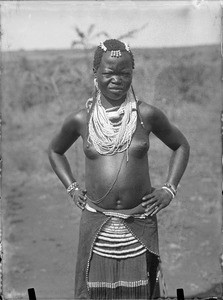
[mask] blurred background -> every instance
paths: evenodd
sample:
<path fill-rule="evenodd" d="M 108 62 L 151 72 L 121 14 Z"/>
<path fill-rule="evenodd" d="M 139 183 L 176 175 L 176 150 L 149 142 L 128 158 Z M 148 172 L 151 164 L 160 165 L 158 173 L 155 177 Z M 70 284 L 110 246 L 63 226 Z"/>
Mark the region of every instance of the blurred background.
<path fill-rule="evenodd" d="M 68 114 L 83 107 L 92 93 L 93 87 L 92 63 L 94 50 L 101 40 L 109 38 L 118 38 L 130 44 L 135 58 L 135 65 L 133 85 L 137 96 L 144 101 L 162 109 L 170 119 L 187 137 L 191 146 L 190 162 L 180 185 L 178 195 L 168 208 L 158 215 L 160 241 L 160 253 L 169 297 L 176 297 L 176 288 L 183 288 L 186 297 L 222 297 L 222 278 L 220 266 L 222 213 L 221 206 L 221 93 L 220 89 L 221 69 L 221 6 L 219 1 L 42 1 L 38 3 L 33 1 L 1 1 L 1 24 L 2 28 L 1 55 L 3 69 L 1 85 L 2 92 L 3 176 L 2 182 L 3 190 L 3 245 L 4 249 L 3 274 L 3 292 L 5 299 L 27 299 L 27 288 L 35 287 L 37 299 L 73 299 L 74 278 L 80 214 L 79 210 L 73 206 L 64 188 L 50 167 L 47 156 L 47 146 Z M 151 178 L 153 186 L 159 186 L 165 181 L 170 153 L 169 149 L 152 135 L 149 156 Z M 84 187 L 84 160 L 82 141 L 78 140 L 66 154 L 79 183 Z"/>

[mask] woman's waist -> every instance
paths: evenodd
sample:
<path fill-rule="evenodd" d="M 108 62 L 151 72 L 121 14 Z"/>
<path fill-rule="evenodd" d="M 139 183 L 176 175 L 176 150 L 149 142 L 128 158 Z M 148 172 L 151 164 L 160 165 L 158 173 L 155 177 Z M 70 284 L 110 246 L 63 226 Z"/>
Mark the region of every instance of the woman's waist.
<path fill-rule="evenodd" d="M 149 185 L 141 189 L 125 190 L 120 190 L 115 188 L 110 190 L 109 189 L 99 193 L 93 192 L 92 191 L 87 189 L 87 193 L 86 195 L 89 203 L 93 203 L 102 208 L 102 209 L 119 210 L 132 209 L 142 204 L 142 197 L 152 192 L 152 188 L 150 184 Z"/>
<path fill-rule="evenodd" d="M 141 203 L 132 208 L 116 209 L 107 209 L 100 206 L 91 201 L 91 199 L 87 197 L 87 200 L 86 209 L 93 212 L 101 212 L 105 214 L 116 214 L 130 216 L 138 215 L 140 216 L 144 214 L 145 213 L 145 209 L 142 205 Z"/>
<path fill-rule="evenodd" d="M 95 189 L 91 190 L 86 185 L 87 195 L 87 196 L 91 202 L 96 204 L 101 207 L 107 209 L 130 209 L 142 203 L 142 198 L 147 194 L 151 193 L 151 186 L 150 184 L 139 189 L 138 187 L 137 189 L 131 187 L 131 188 L 127 189 L 119 188 L 118 186 L 114 186 L 114 187 L 101 190 L 102 189 Z"/>

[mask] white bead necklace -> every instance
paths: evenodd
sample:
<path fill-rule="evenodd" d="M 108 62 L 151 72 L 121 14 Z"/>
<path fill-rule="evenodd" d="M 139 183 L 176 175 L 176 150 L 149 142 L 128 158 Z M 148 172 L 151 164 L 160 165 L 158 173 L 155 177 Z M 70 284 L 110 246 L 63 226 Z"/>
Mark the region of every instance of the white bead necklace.
<path fill-rule="evenodd" d="M 101 99 L 101 94 L 99 89 L 96 100 L 89 122 L 89 134 L 88 141 L 92 142 L 97 152 L 103 155 L 113 155 L 116 153 L 125 151 L 129 146 L 131 142 L 132 136 L 136 129 L 137 121 L 137 114 L 136 101 L 130 89 L 129 90 L 125 100 L 119 108 L 112 108 L 107 110 L 102 106 Z"/>

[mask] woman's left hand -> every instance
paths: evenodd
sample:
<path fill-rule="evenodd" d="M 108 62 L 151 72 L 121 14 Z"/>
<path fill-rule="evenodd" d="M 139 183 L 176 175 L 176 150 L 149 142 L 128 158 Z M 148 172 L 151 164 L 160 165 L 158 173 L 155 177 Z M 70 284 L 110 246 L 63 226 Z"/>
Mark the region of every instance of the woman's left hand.
<path fill-rule="evenodd" d="M 172 199 L 172 197 L 170 193 L 165 190 L 161 188 L 162 189 L 154 189 L 153 192 L 147 195 L 146 195 L 142 198 L 143 202 L 142 205 L 145 209 L 145 213 L 146 215 L 150 215 L 152 216 L 156 214 L 162 209 L 168 206 L 170 203 Z"/>
<path fill-rule="evenodd" d="M 86 195 L 87 191 L 85 190 L 76 189 L 75 191 L 75 189 L 73 190 L 69 193 L 71 197 L 72 198 L 75 205 L 81 209 L 84 210 L 85 208 L 87 197 Z"/>

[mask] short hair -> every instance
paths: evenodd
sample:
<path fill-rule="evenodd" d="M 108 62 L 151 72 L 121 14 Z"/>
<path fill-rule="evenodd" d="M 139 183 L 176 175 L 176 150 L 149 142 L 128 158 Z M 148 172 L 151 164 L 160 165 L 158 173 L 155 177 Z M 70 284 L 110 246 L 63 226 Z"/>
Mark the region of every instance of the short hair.
<path fill-rule="evenodd" d="M 119 50 L 122 52 L 126 52 L 130 55 L 132 63 L 132 68 L 134 69 L 135 66 L 134 57 L 132 52 L 129 48 L 129 52 L 126 48 L 126 45 L 122 42 L 116 39 L 110 39 L 108 40 L 107 40 L 103 43 L 105 47 L 106 47 L 108 51 L 114 51 Z M 93 66 L 93 70 L 95 73 L 98 69 L 100 65 L 102 57 L 105 52 L 101 47 L 100 44 L 96 49 L 94 55 Z"/>

